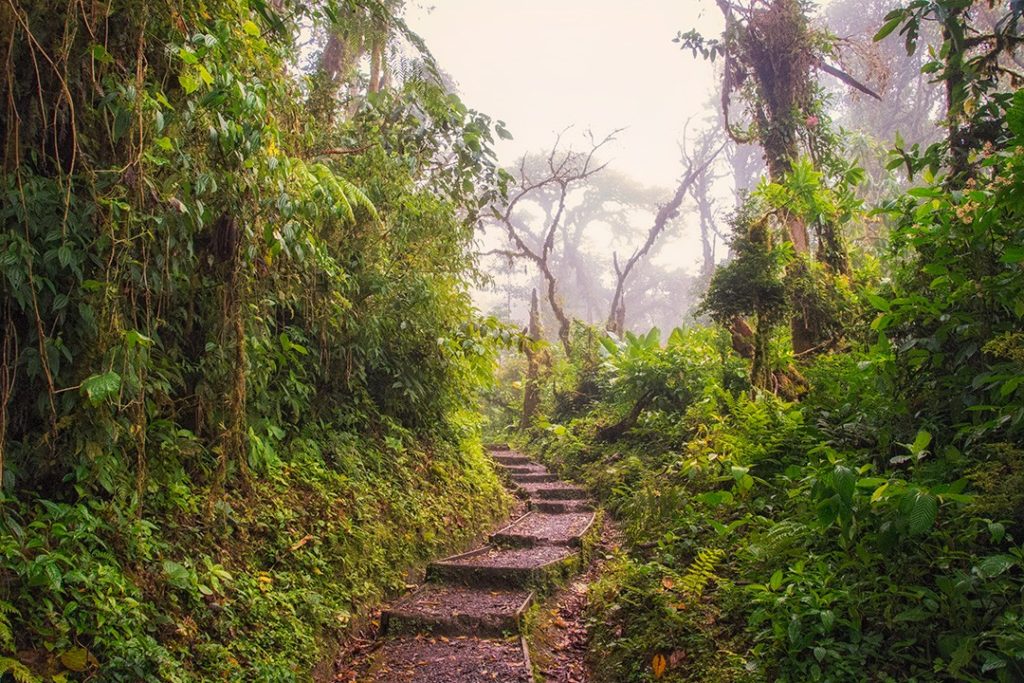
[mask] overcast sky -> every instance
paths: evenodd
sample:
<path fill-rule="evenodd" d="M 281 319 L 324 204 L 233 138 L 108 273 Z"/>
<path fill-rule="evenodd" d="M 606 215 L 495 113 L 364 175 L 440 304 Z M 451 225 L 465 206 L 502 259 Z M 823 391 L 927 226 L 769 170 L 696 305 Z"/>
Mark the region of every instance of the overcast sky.
<path fill-rule="evenodd" d="M 405 16 L 411 28 L 422 36 L 441 67 L 453 77 L 466 104 L 506 123 L 515 138 L 497 148 L 503 164 L 512 165 L 523 152 L 549 148 L 557 132 L 570 125 L 579 133 L 589 128 L 601 137 L 615 128 L 625 128 L 609 151 L 610 167 L 649 185 L 670 187 L 681 171 L 677 145 L 688 117 L 697 120 L 717 115 L 709 95 L 713 77 L 711 67 L 671 41 L 678 31 L 697 27 L 710 36 L 721 32 L 721 16 L 714 4 L 705 0 L 546 0 L 411 0 Z"/>

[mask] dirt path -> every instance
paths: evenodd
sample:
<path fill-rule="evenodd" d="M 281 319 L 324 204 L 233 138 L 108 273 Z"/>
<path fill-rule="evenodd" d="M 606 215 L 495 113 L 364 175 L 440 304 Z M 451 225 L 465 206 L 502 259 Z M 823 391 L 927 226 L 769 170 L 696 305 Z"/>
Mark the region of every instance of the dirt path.
<path fill-rule="evenodd" d="M 505 470 L 510 487 L 529 502 L 529 511 L 491 536 L 489 545 L 430 564 L 425 584 L 381 614 L 381 636 L 335 680 L 363 683 L 489 683 L 500 682 L 530 683 L 534 680 L 530 653 L 522 633 L 524 612 L 542 595 L 582 568 L 581 541 L 594 524 L 595 514 L 583 490 L 562 481 L 525 456 L 502 447 L 489 451 L 494 460 Z M 576 604 L 582 589 L 575 584 L 558 593 Z M 576 641 L 584 637 L 577 630 Z M 574 675 L 569 680 L 585 680 Z"/>

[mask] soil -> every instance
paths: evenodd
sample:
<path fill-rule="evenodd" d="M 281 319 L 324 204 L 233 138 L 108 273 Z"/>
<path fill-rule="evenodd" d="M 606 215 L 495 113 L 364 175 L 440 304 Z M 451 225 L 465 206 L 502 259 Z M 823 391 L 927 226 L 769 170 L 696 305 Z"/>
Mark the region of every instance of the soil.
<path fill-rule="evenodd" d="M 531 498 L 554 499 L 564 500 L 567 499 L 580 499 L 585 497 L 585 491 L 578 487 L 567 484 L 563 482 L 544 482 L 542 483 L 527 483 L 519 485 L 520 490 L 526 494 Z"/>
<path fill-rule="evenodd" d="M 542 567 L 550 563 L 565 559 L 574 555 L 575 551 L 562 546 L 545 545 L 527 548 L 511 548 L 489 547 L 471 555 L 443 562 L 446 564 L 475 567 L 522 569 L 533 569 Z"/>
<path fill-rule="evenodd" d="M 547 468 L 542 465 L 534 464 L 530 464 L 528 465 L 515 465 L 505 466 L 504 470 L 511 476 L 526 474 L 547 474 L 548 472 Z"/>
<path fill-rule="evenodd" d="M 539 512 L 555 514 L 573 513 L 578 512 L 589 511 L 593 509 L 592 505 L 589 500 L 578 499 L 556 500 L 534 499 L 530 501 L 530 508 Z"/>
<path fill-rule="evenodd" d="M 491 683 L 498 681 L 512 683 L 531 683 L 532 679 L 520 639 L 496 640 L 462 637 L 456 638 L 413 636 L 387 640 L 347 678 L 337 679 L 342 681 L 388 683 Z"/>
<path fill-rule="evenodd" d="M 539 512 L 531 512 L 493 535 L 495 540 L 501 541 L 508 537 L 527 537 L 534 543 L 540 541 L 560 545 L 571 544 L 579 538 L 592 522 L 594 518 L 594 512 L 578 512 L 559 514 L 550 514 Z"/>
<path fill-rule="evenodd" d="M 596 559 L 582 575 L 552 596 L 541 606 L 528 639 L 532 659 L 536 669 L 546 683 L 591 683 L 592 675 L 587 659 L 589 636 L 586 624 L 586 612 L 589 594 L 589 586 L 598 579 L 608 558 L 612 557 L 620 541 L 619 531 L 606 519 L 601 529 L 602 535 L 594 553 Z"/>

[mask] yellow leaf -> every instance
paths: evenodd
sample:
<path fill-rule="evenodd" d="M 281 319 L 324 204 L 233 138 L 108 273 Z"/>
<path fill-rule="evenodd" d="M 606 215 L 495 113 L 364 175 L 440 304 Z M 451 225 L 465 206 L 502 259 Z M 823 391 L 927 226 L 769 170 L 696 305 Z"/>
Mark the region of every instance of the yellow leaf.
<path fill-rule="evenodd" d="M 72 671 L 79 672 L 85 670 L 88 660 L 88 653 L 85 648 L 77 647 L 61 654 L 60 659 L 61 663 L 68 669 Z"/>
<path fill-rule="evenodd" d="M 666 658 L 662 654 L 658 654 L 653 657 L 651 664 L 655 679 L 660 679 L 666 670 L 667 664 Z"/>

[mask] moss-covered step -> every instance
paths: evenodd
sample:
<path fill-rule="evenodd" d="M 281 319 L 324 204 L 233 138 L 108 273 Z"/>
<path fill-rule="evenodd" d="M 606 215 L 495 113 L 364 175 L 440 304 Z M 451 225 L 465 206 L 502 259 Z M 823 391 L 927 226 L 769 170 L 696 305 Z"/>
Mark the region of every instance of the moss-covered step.
<path fill-rule="evenodd" d="M 470 635 L 497 637 L 519 633 L 522 615 L 530 603 L 533 593 L 526 589 L 494 590 L 446 584 L 426 584 L 385 611 L 382 616 L 382 627 L 389 635 L 418 632 L 449 636 Z"/>
<path fill-rule="evenodd" d="M 549 545 L 578 546 L 581 538 L 591 527 L 595 518 L 595 512 L 583 512 L 559 514 L 548 514 L 536 511 L 531 511 L 516 520 L 506 527 L 492 534 L 490 539 L 493 544 L 515 547 L 531 547 L 541 545 Z"/>
<path fill-rule="evenodd" d="M 517 484 L 518 491 L 522 497 L 533 499 L 556 500 L 580 500 L 586 498 L 586 491 L 579 487 L 558 481 L 554 482 L 546 482 Z"/>
<path fill-rule="evenodd" d="M 492 640 L 471 637 L 417 636 L 406 635 L 387 639 L 363 664 L 357 678 L 359 682 L 393 683 L 533 683 L 533 677 L 529 654 L 525 641 L 520 637 Z"/>
<path fill-rule="evenodd" d="M 526 548 L 514 548 L 491 546 L 447 558 L 429 565 L 426 577 L 430 580 L 479 587 L 498 587 L 509 588 L 547 585 L 567 575 L 577 564 L 578 554 L 575 550 L 566 546 L 544 545 Z"/>
<path fill-rule="evenodd" d="M 550 473 L 548 469 L 542 465 L 534 463 L 523 465 L 514 465 L 510 466 L 504 465 L 501 466 L 503 471 L 510 476 L 526 474 L 545 474 Z"/>

